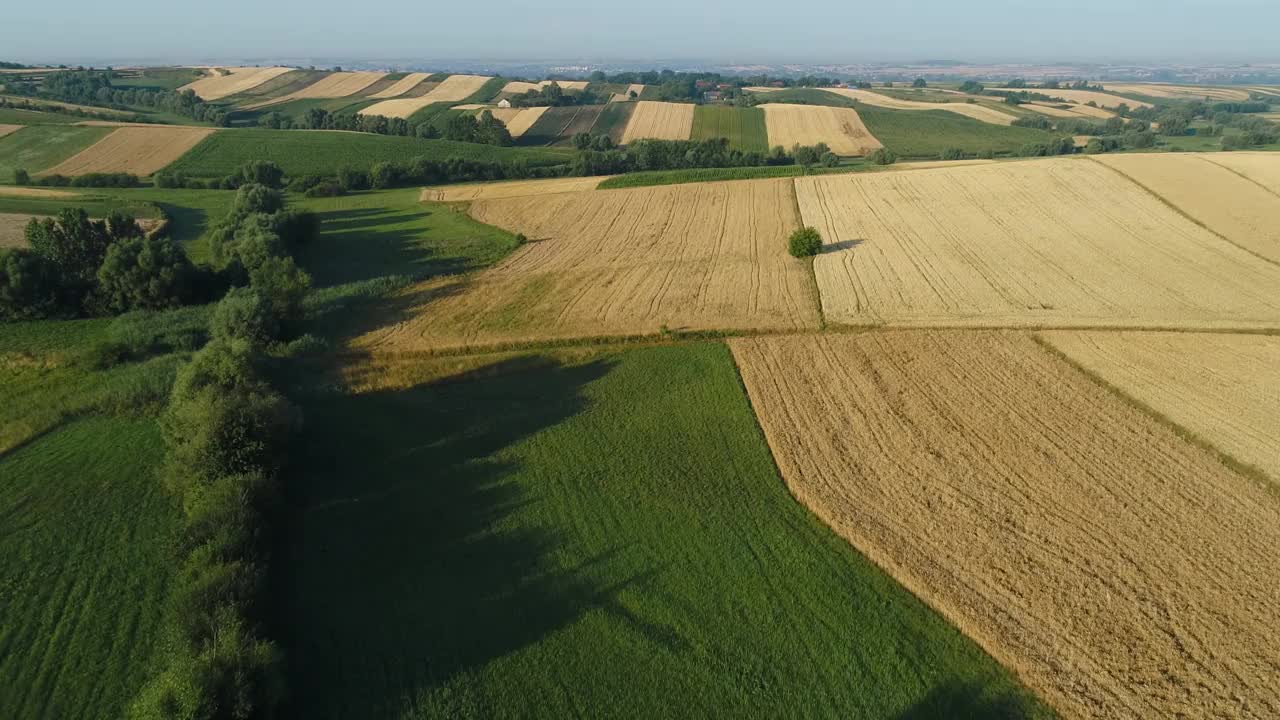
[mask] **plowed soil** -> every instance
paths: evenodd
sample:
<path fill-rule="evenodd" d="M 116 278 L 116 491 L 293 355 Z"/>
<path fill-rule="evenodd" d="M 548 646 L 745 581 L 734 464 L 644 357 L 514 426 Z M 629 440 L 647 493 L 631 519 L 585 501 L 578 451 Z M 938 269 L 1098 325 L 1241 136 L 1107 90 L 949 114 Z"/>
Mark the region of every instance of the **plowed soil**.
<path fill-rule="evenodd" d="M 1280 715 L 1280 561 L 1280 499 L 1266 487 L 1227 469 L 1209 452 L 1184 441 L 1175 432 L 1095 383 L 1024 335 L 990 332 L 901 331 L 730 340 L 769 445 L 791 492 L 841 535 L 983 646 L 1068 718 L 1273 718 Z"/>

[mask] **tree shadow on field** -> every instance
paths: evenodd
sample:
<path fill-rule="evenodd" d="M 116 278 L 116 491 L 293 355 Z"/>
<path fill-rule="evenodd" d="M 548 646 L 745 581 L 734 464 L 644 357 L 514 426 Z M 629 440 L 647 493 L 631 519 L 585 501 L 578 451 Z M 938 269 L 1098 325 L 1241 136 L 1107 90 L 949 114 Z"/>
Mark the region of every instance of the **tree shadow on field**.
<path fill-rule="evenodd" d="M 833 253 L 853 249 L 866 242 L 864 239 L 854 239 L 824 244 L 821 249 L 821 254 Z"/>
<path fill-rule="evenodd" d="M 980 682 L 955 679 L 947 681 L 935 687 L 922 699 L 896 716 L 895 720 L 1029 720 L 1039 716 L 1032 707 L 1033 703 L 1029 698 L 1009 693 L 993 694 L 989 685 Z"/>
<path fill-rule="evenodd" d="M 321 234 L 313 244 L 301 249 L 298 255 L 299 264 L 312 275 L 314 286 L 321 288 L 364 281 L 392 275 L 410 275 L 419 279 L 460 272 L 468 268 L 461 258 L 438 256 L 423 244 L 425 230 L 408 224 L 438 210 L 424 208 L 411 211 L 393 208 L 363 208 L 316 212 L 321 221 Z"/>
<path fill-rule="evenodd" d="M 276 567 L 277 627 L 286 654 L 292 698 L 288 716 L 386 718 L 428 714 L 461 701 L 450 696 L 457 678 L 481 671 L 490 662 L 535 643 L 596 608 L 615 609 L 619 591 L 647 580 L 649 570 L 608 586 L 590 580 L 595 566 L 609 562 L 622 547 L 567 568 L 560 560 L 565 539 L 538 514 L 541 499 L 516 462 L 492 457 L 514 444 L 585 410 L 583 387 L 611 371 L 608 360 L 566 367 L 543 357 L 498 362 L 466 374 L 404 390 L 348 395 L 334 393 L 303 400 L 307 430 L 291 480 L 290 517 Z"/>

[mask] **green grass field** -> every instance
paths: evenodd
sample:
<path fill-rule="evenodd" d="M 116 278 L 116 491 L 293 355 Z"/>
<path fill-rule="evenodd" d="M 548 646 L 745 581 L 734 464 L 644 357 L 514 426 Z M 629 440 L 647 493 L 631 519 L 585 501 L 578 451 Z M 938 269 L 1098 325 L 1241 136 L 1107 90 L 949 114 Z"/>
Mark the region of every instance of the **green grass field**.
<path fill-rule="evenodd" d="M 109 134 L 115 128 L 62 125 L 28 126 L 0 139 L 0 184 L 12 184 L 14 170 L 21 168 L 33 173 L 51 168 Z"/>
<path fill-rule="evenodd" d="M 597 118 L 591 132 L 598 135 L 608 135 L 617 145 L 620 141 L 636 105 L 633 101 L 622 103 L 611 103 L 605 106 Z"/>
<path fill-rule="evenodd" d="M 193 261 L 198 263 L 208 261 L 208 248 L 205 242 L 207 232 L 211 225 L 225 217 L 235 197 L 235 192 L 222 190 L 202 190 L 140 188 L 112 191 L 113 195 L 126 200 L 150 204 L 160 208 L 171 221 L 169 236 L 182 244 Z"/>
<path fill-rule="evenodd" d="M 157 67 L 144 69 L 140 71 L 121 71 L 116 77 L 112 78 L 112 86 L 120 88 L 144 88 L 158 90 L 174 90 L 198 79 L 202 76 L 201 72 L 192 68 L 169 68 Z"/>
<path fill-rule="evenodd" d="M 0 109 L 0 124 L 32 125 L 49 124 L 72 124 L 83 121 L 85 118 L 67 114 L 6 107 Z"/>
<path fill-rule="evenodd" d="M 989 150 L 997 155 L 1012 153 L 1027 144 L 1046 142 L 1054 137 L 1049 133 L 1034 129 L 990 124 L 945 111 L 917 111 L 884 109 L 860 104 L 857 109 L 869 131 L 887 147 L 903 158 L 935 158 L 947 148 L 958 148 L 973 155 Z"/>
<path fill-rule="evenodd" d="M 439 159 L 456 158 L 493 161 L 525 161 L 534 166 L 561 164 L 570 161 L 572 154 L 560 150 L 544 149 L 505 148 L 477 144 L 358 133 L 315 131 L 230 130 L 212 134 L 167 169 L 198 177 L 219 177 L 231 173 L 250 160 L 270 160 L 280 165 L 288 175 L 331 175 L 345 167 L 367 168 L 378 161 L 406 161 L 418 156 L 427 156 Z"/>
<path fill-rule="evenodd" d="M 293 714 L 300 717 L 427 718 L 597 715 L 627 717 L 778 717 L 804 714 L 858 718 L 1014 718 L 1043 712 L 991 658 L 843 542 L 793 500 L 777 474 L 725 346 L 707 343 L 657 347 L 592 357 L 509 356 L 491 359 L 466 373 L 402 390 L 353 394 L 317 392 L 304 401 L 310 431 L 297 468 L 290 539 L 279 557 L 283 643 L 290 660 Z"/>
<path fill-rule="evenodd" d="M 90 192 L 71 198 L 23 197 L 7 197 L 0 193 L 0 213 L 14 213 L 38 215 L 54 215 L 64 208 L 83 208 L 91 217 L 98 218 L 105 217 L 113 212 L 123 212 L 137 218 L 158 218 L 162 216 L 159 206 L 145 201 L 131 199 L 115 195 L 105 195 Z"/>
<path fill-rule="evenodd" d="M 694 140 L 721 138 L 728 138 L 731 148 L 747 151 L 767 152 L 769 146 L 764 111 L 758 108 L 742 108 L 724 105 L 700 105 L 695 108 L 692 136 Z"/>
<path fill-rule="evenodd" d="M 0 457 L 0 575 L 0 689 L 0 716 L 16 720 L 43 718 L 64 720 L 119 717 L 149 675 L 173 566 L 179 511 L 153 475 L 164 449 L 155 422 L 146 418 L 101 418 L 81 419 Z"/>
<path fill-rule="evenodd" d="M 489 80 L 477 90 L 462 101 L 462 104 L 466 104 L 487 103 L 493 100 L 501 91 L 504 86 L 508 83 L 507 79 L 501 76 L 495 76 Z"/>

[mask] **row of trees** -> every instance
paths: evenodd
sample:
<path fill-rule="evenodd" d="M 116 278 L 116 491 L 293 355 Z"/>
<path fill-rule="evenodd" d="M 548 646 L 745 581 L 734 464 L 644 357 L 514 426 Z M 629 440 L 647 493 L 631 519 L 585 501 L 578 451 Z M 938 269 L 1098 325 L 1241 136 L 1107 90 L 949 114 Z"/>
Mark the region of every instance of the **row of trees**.
<path fill-rule="evenodd" d="M 38 86 L 33 82 L 15 84 L 15 90 L 23 94 L 44 96 L 67 102 L 96 105 L 128 110 L 143 107 L 172 113 L 221 126 L 230 124 L 230 113 L 220 106 L 206 103 L 190 90 L 180 92 L 153 88 L 131 87 L 117 88 L 112 85 L 113 71 L 70 70 L 45 74 Z"/>

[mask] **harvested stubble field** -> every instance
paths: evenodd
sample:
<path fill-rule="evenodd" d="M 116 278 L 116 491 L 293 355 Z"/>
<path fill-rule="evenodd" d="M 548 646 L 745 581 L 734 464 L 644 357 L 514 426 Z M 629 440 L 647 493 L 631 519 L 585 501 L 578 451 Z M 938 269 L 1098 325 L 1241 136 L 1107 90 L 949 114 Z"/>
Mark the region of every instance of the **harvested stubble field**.
<path fill-rule="evenodd" d="M 622 145 L 641 139 L 688 140 L 691 136 L 696 105 L 685 103 L 673 103 L 650 101 L 641 101 L 636 104 L 621 139 Z"/>
<path fill-rule="evenodd" d="M 293 69 L 285 67 L 232 67 L 209 69 L 210 75 L 180 87 L 179 91 L 191 90 L 203 100 L 210 101 L 249 91 Z"/>
<path fill-rule="evenodd" d="M 346 98 L 357 94 L 376 83 L 388 73 L 380 72 L 336 72 L 327 75 L 315 82 L 288 94 L 249 104 L 242 106 L 247 110 L 262 108 L 296 100 Z"/>
<path fill-rule="evenodd" d="M 431 76 L 431 73 L 411 73 L 396 81 L 391 85 L 378 92 L 370 94 L 368 97 L 376 99 L 387 99 L 401 96 L 413 89 Z"/>
<path fill-rule="evenodd" d="M 1118 173 L 1090 160 L 1053 159 L 891 173 L 865 173 L 796 179 L 797 195 L 804 222 L 821 230 L 827 246 L 814 262 L 826 319 L 849 324 L 1087 327 L 1280 328 L 1280 268 L 1204 229 Z"/>
<path fill-rule="evenodd" d="M 149 127 L 131 126 L 116 129 L 100 141 L 61 163 L 41 173 L 74 176 L 90 173 L 125 172 L 142 176 L 149 175 L 173 163 L 215 131 L 211 128 L 153 126 Z"/>
<path fill-rule="evenodd" d="M 1095 119 L 1105 120 L 1114 117 L 1114 113 L 1103 108 L 1079 104 L 1066 104 L 1047 102 L 1022 103 L 1019 107 L 1053 117 Z"/>
<path fill-rule="evenodd" d="M 1207 160 L 1235 172 L 1275 193 L 1280 194 L 1280 155 L 1269 152 L 1231 152 L 1229 153 L 1214 153 L 1203 156 Z"/>
<path fill-rule="evenodd" d="M 1024 334 L 989 332 L 883 331 L 857 334 L 731 340 L 742 377 L 780 470 L 795 496 L 866 555 L 962 629 L 1067 717 L 1276 717 L 1280 712 L 1280 636 L 1272 630 L 1280 621 L 1280 554 L 1280 499 L 1266 487 L 1226 468 L 1213 454 L 1181 439 L 1175 431 L 1103 388 Z"/>
<path fill-rule="evenodd" d="M 0 124 L 0 138 L 23 128 L 23 125 Z"/>
<path fill-rule="evenodd" d="M 413 318 L 366 336 L 356 344 L 393 352 L 581 337 L 624 336 L 656 333 L 666 326 L 674 330 L 793 329 L 818 327 L 815 291 L 806 263 L 786 255 L 786 236 L 798 226 L 789 179 L 550 194 L 472 202 L 469 213 L 478 221 L 527 235 L 531 241 L 499 265 L 473 278 L 452 278 L 411 288 L 403 297 Z"/>
<path fill-rule="evenodd" d="M 896 110 L 935 111 L 941 110 L 965 116 L 980 121 L 998 125 L 1011 125 L 1017 116 L 986 105 L 975 103 L 938 103 L 907 100 L 888 96 L 868 90 L 847 88 L 822 88 L 824 91 L 871 105 Z"/>
<path fill-rule="evenodd" d="M 850 108 L 780 104 L 765 104 L 758 107 L 764 111 L 768 137 L 770 145 L 789 148 L 796 144 L 810 146 L 825 142 L 837 156 L 863 156 L 883 145 L 869 132 L 856 111 Z"/>
<path fill-rule="evenodd" d="M 531 108 L 511 108 L 507 109 L 497 108 L 490 110 L 494 117 L 503 122 L 514 140 L 522 136 L 548 111 L 549 107 L 533 107 Z"/>
<path fill-rule="evenodd" d="M 423 188 L 421 196 L 422 201 L 453 202 L 521 197 L 571 192 L 579 192 L 595 190 L 600 183 L 612 176 L 591 176 L 502 182 L 452 185 Z"/>
<path fill-rule="evenodd" d="M 1089 371 L 1243 463 L 1257 467 L 1269 475 L 1273 481 L 1280 482 L 1280 336 L 1178 333 L 1055 331 L 1042 334 L 1050 344 Z"/>
<path fill-rule="evenodd" d="M 1247 89 L 1235 88 L 1134 83 L 1105 83 L 1105 90 L 1122 94 L 1136 94 L 1148 97 L 1183 100 L 1202 100 L 1243 102 L 1249 99 L 1250 94 Z"/>
<path fill-rule="evenodd" d="M 408 97 L 386 100 L 366 108 L 363 113 L 367 115 L 379 115 L 392 118 L 407 118 L 428 105 L 435 103 L 457 103 L 467 99 L 493 78 L 486 76 L 462 75 L 451 75 L 434 87 L 424 95 L 417 97 Z"/>
<path fill-rule="evenodd" d="M 1280 263 L 1280 196 L 1233 171 L 1212 161 L 1214 155 L 1174 154 L 1132 154 L 1095 157 L 1097 161 L 1117 170 L 1173 205 L 1193 219 L 1235 244 L 1269 260 Z M 1264 159 L 1273 166 L 1273 173 L 1280 175 L 1280 154 Z"/>
<path fill-rule="evenodd" d="M 27 214 L 11 213 L 0 213 L 0 248 L 22 247 L 26 245 L 24 229 L 30 220 L 35 216 Z"/>
<path fill-rule="evenodd" d="M 1060 89 L 1042 89 L 1030 88 L 1029 92 L 1043 94 L 1055 98 L 1060 98 L 1069 102 L 1085 106 L 1090 102 L 1094 102 L 1099 108 L 1114 109 L 1123 104 L 1133 108 L 1146 108 L 1153 107 L 1152 103 L 1097 91 Z"/>
<path fill-rule="evenodd" d="M 510 82 L 503 86 L 500 92 L 510 94 L 524 94 L 532 90 L 540 90 L 554 83 L 558 85 L 564 91 L 580 91 L 586 89 L 589 83 L 585 81 L 545 80 L 535 83 L 516 81 Z"/>

